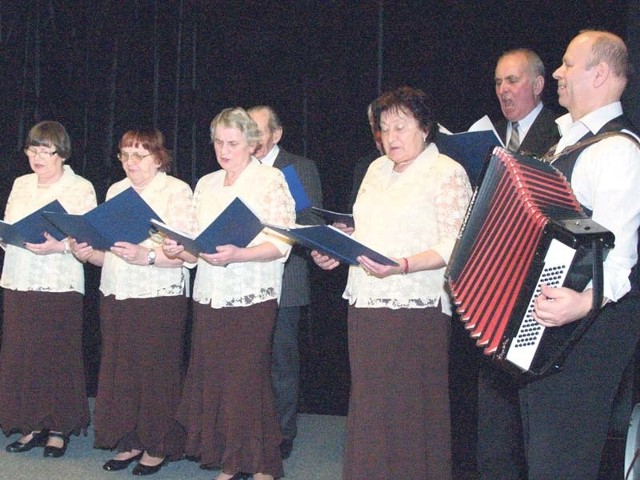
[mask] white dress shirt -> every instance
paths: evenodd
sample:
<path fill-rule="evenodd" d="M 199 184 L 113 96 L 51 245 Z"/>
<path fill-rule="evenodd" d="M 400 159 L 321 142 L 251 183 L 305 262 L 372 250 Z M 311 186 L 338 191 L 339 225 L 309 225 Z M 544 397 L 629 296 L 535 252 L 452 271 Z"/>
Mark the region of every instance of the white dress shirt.
<path fill-rule="evenodd" d="M 571 185 L 578 201 L 593 212 L 592 219 L 615 234 L 615 247 L 609 252 L 604 264 L 604 296 L 613 301 L 617 300 L 630 291 L 629 273 L 637 261 L 638 228 L 640 224 L 640 149 L 636 143 L 622 136 L 613 136 L 600 141 L 586 148 L 578 157 L 570 181 Z M 615 102 L 586 115 L 574 123 L 569 113 L 556 120 L 562 136 L 555 153 L 577 142 L 588 132 L 596 133 L 605 123 L 623 114 L 620 102 Z"/>

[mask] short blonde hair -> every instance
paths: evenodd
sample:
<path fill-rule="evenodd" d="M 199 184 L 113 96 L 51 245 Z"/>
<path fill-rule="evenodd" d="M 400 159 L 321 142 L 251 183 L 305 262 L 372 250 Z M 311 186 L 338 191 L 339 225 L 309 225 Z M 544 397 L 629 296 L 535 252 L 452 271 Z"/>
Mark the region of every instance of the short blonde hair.
<path fill-rule="evenodd" d="M 249 145 L 256 145 L 260 139 L 260 132 L 257 124 L 242 107 L 238 107 L 223 109 L 212 121 L 210 127 L 211 141 L 213 142 L 215 138 L 215 130 L 219 125 L 230 128 L 237 128 L 242 132 Z"/>

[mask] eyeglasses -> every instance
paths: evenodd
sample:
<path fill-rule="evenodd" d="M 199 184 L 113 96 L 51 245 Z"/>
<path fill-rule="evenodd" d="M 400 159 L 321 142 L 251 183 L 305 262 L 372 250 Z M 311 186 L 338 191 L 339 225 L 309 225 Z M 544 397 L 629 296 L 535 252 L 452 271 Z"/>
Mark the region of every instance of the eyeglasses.
<path fill-rule="evenodd" d="M 117 158 L 123 163 L 125 163 L 129 161 L 132 161 L 136 163 L 139 163 L 144 159 L 152 155 L 151 153 L 145 155 L 141 155 L 137 153 L 127 154 L 122 152 L 117 154 Z"/>
<path fill-rule="evenodd" d="M 57 154 L 56 150 L 50 152 L 43 150 L 37 150 L 33 147 L 29 147 L 24 150 L 26 155 L 36 158 L 39 156 L 45 159 L 49 159 L 53 157 L 53 156 Z"/>

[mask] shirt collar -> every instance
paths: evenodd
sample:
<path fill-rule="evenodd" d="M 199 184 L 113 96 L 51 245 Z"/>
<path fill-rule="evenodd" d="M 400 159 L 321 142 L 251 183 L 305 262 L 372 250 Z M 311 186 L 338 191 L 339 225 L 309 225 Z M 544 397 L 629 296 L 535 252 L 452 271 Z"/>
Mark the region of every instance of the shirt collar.
<path fill-rule="evenodd" d="M 278 155 L 280 150 L 278 145 L 274 143 L 274 145 L 270 151 L 261 159 L 259 159 L 259 162 L 265 165 L 272 166 L 273 166 Z"/>
<path fill-rule="evenodd" d="M 619 116 L 623 113 L 621 102 L 617 101 L 609 104 L 585 115 L 581 118 L 574 122 L 569 112 L 556 120 L 561 134 L 563 136 L 576 124 L 581 124 L 592 133 L 596 133 L 610 120 Z"/>
<path fill-rule="evenodd" d="M 623 114 L 621 103 L 617 101 L 604 106 L 596 110 L 585 115 L 577 121 L 573 121 L 572 116 L 568 113 L 560 117 L 556 120 L 561 137 L 556 149 L 556 153 L 561 152 L 566 146 L 574 144 L 590 131 L 593 134 L 597 133 L 607 122 Z"/>
<path fill-rule="evenodd" d="M 518 127 L 520 135 L 520 138 L 524 138 L 529 129 L 541 111 L 543 107 L 542 102 L 539 102 L 525 117 L 518 121 Z M 514 122 L 510 122 L 511 124 Z"/>

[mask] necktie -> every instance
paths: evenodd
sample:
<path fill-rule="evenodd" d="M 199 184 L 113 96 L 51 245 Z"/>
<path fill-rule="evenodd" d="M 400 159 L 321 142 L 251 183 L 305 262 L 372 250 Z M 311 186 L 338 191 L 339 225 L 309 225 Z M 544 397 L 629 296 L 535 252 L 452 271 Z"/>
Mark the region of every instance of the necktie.
<path fill-rule="evenodd" d="M 520 137 L 518 128 L 519 126 L 518 122 L 512 122 L 512 127 L 510 139 L 507 148 L 513 152 L 517 152 L 520 145 Z"/>

